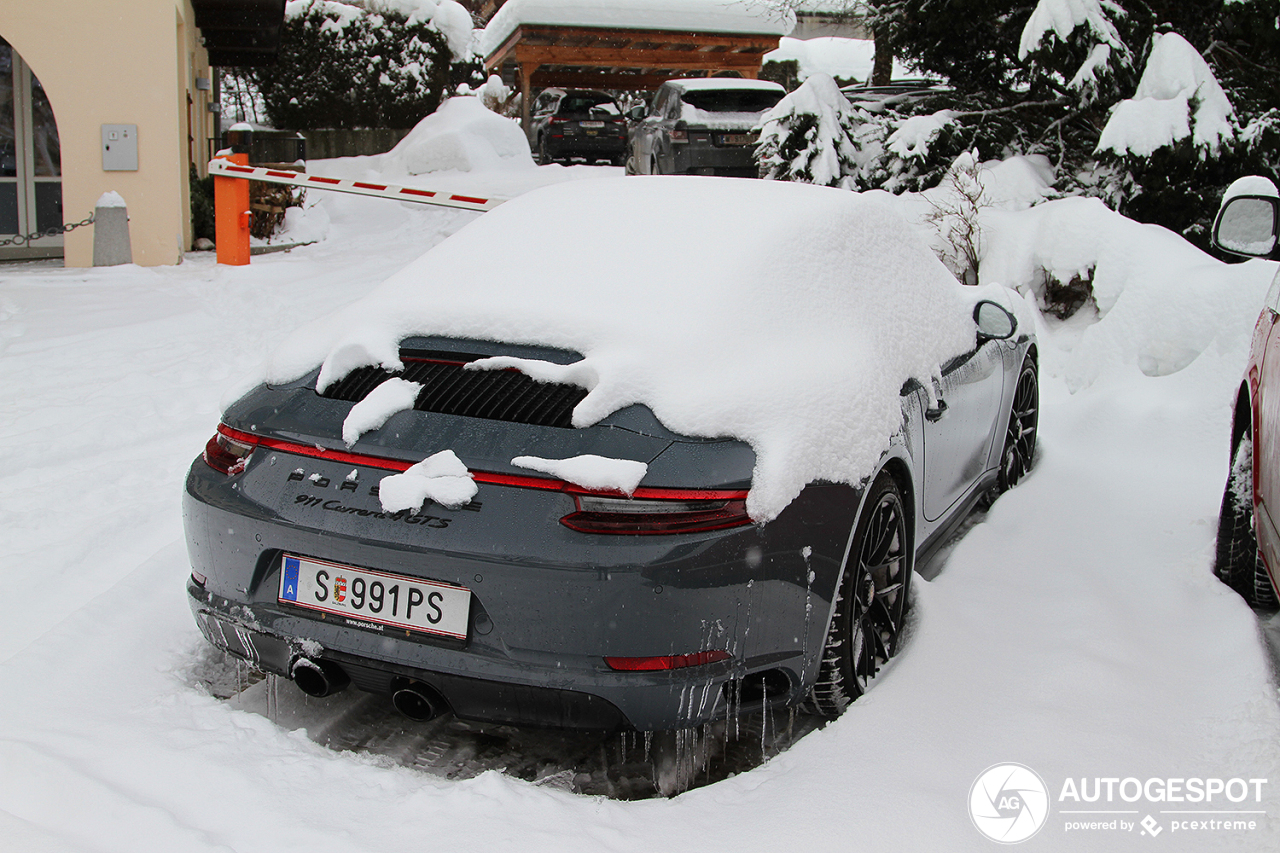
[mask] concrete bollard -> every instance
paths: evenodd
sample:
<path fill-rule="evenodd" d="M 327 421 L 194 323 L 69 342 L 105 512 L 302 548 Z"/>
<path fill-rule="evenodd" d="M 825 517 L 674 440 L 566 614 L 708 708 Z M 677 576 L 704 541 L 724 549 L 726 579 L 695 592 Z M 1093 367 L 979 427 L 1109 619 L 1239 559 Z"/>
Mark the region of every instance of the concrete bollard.
<path fill-rule="evenodd" d="M 108 266 L 132 263 L 132 256 L 126 203 L 120 195 L 113 191 L 108 191 L 101 196 L 96 203 L 94 217 L 94 235 L 93 266 Z"/>

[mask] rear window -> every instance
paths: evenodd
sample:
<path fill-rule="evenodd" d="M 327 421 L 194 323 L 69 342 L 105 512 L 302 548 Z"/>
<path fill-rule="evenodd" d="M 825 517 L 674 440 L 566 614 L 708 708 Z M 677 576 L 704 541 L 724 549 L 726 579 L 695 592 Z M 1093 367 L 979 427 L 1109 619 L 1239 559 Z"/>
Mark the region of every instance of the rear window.
<path fill-rule="evenodd" d="M 559 115 L 603 115 L 620 116 L 621 112 L 615 103 L 606 96 L 593 96 L 569 95 L 562 100 L 558 110 Z"/>
<path fill-rule="evenodd" d="M 745 89 L 730 89 L 728 90 L 710 90 L 688 91 L 682 94 L 682 99 L 686 104 L 707 112 L 761 112 L 770 109 L 780 101 L 785 93 L 780 91 Z"/>

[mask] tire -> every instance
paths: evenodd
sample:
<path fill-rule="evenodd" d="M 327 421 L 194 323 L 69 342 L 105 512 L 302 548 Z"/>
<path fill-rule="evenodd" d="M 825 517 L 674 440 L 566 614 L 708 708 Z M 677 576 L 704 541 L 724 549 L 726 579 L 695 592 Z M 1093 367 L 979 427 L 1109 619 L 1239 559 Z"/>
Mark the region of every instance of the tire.
<path fill-rule="evenodd" d="M 881 472 L 869 489 L 854 532 L 816 682 L 809 692 L 808 705 L 816 714 L 835 719 L 868 688 L 877 671 L 896 653 L 906 612 L 914 555 L 906 520 L 906 506 L 896 481 L 886 472 Z"/>
<path fill-rule="evenodd" d="M 1280 605 L 1259 551 L 1253 521 L 1253 444 L 1251 430 L 1246 430 L 1236 448 L 1222 499 L 1217 537 L 1214 572 L 1217 577 L 1237 592 L 1253 607 L 1265 610 L 1275 610 Z"/>
<path fill-rule="evenodd" d="M 1024 361 L 1019 373 L 1001 457 L 997 488 L 1000 494 L 1015 486 L 1030 469 L 1034 461 L 1037 440 L 1039 400 L 1037 367 L 1035 362 L 1028 356 Z"/>
<path fill-rule="evenodd" d="M 547 151 L 545 137 L 540 136 L 538 142 L 538 165 L 550 165 L 553 161 L 550 157 Z"/>

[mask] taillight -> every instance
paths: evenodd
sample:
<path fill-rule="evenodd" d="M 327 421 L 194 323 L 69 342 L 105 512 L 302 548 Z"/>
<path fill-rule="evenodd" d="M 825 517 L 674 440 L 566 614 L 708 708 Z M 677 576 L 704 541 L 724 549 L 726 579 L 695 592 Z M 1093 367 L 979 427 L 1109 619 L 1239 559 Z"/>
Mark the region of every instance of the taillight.
<path fill-rule="evenodd" d="M 687 130 L 681 129 L 674 129 L 670 131 L 670 138 L 671 142 L 683 143 L 688 142 L 688 134 Z"/>
<path fill-rule="evenodd" d="M 231 438 L 219 431 L 207 443 L 203 453 L 203 459 L 213 469 L 228 475 L 240 473 L 244 468 L 256 445 L 251 443 Z"/>
<path fill-rule="evenodd" d="M 659 671 L 683 668 L 708 664 L 730 659 L 730 652 L 723 650 L 711 650 L 691 654 L 647 657 L 619 657 L 609 656 L 605 657 L 606 664 L 615 671 Z"/>
<path fill-rule="evenodd" d="M 751 522 L 746 510 L 746 499 L 633 499 L 592 495 L 575 495 L 576 511 L 562 518 L 561 523 L 578 532 L 623 535 L 646 535 L 703 532 L 745 525 Z"/>

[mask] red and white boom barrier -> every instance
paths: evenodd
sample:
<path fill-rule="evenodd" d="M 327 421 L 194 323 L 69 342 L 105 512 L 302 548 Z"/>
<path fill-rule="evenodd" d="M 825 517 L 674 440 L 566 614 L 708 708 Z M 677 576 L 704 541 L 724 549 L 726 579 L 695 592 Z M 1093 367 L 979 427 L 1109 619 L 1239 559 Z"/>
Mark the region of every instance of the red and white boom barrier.
<path fill-rule="evenodd" d="M 209 162 L 208 172 L 215 177 L 215 205 L 218 263 L 247 264 L 249 256 L 249 235 L 248 180 L 333 191 L 484 212 L 504 202 L 506 198 L 487 198 L 365 181 L 335 178 L 261 167 L 253 167 L 234 161 L 246 158 L 242 155 L 231 155 L 235 159 L 217 158 Z M 224 242 L 228 243 L 227 252 L 223 250 Z"/>

